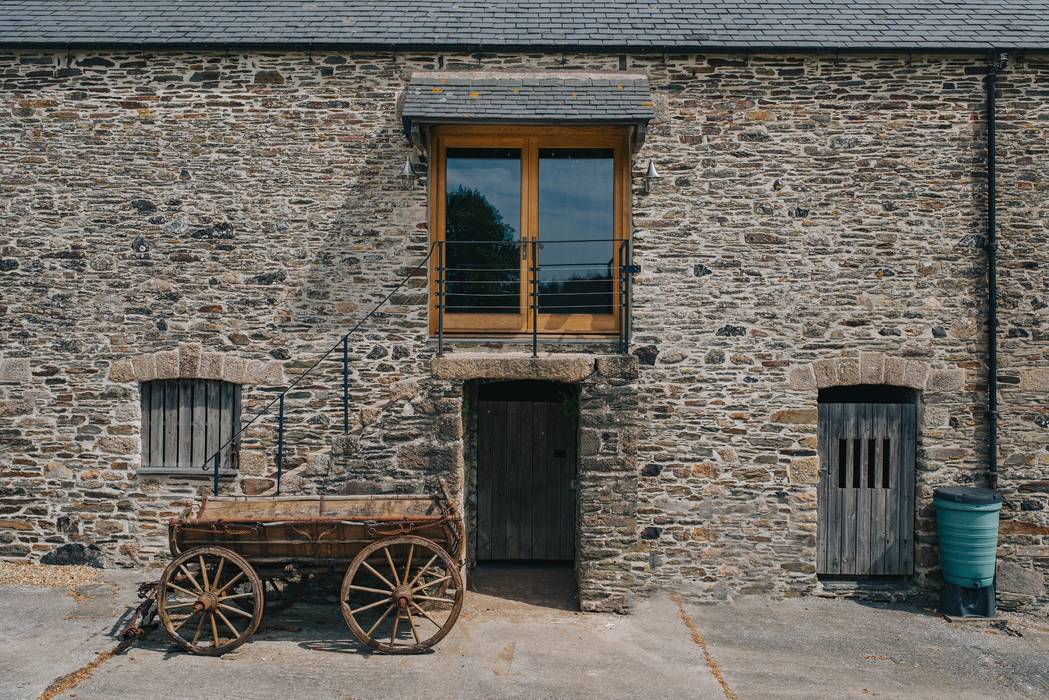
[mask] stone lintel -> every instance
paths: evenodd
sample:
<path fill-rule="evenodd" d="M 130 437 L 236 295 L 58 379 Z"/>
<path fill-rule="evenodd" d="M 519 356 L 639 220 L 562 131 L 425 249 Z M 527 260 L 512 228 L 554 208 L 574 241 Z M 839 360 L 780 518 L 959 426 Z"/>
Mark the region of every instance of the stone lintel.
<path fill-rule="evenodd" d="M 497 380 L 539 380 L 572 383 L 586 380 L 595 370 L 595 360 L 594 356 L 564 355 L 534 357 L 530 355 L 508 354 L 456 354 L 433 358 L 431 365 L 432 375 L 438 379 L 463 381 L 480 379 Z"/>
<path fill-rule="evenodd" d="M 250 360 L 236 355 L 219 352 L 204 352 L 199 343 L 187 343 L 172 349 L 138 355 L 113 361 L 109 371 L 109 380 L 118 383 L 144 382 L 159 379 L 212 379 L 247 385 L 259 384 L 278 387 L 284 383 L 283 364 L 277 360 Z"/>

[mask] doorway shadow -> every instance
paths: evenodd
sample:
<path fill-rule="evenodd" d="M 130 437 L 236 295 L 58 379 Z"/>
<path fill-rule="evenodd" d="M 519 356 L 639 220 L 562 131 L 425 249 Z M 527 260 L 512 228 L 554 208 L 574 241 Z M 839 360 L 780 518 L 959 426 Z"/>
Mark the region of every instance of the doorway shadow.
<path fill-rule="evenodd" d="M 571 562 L 555 562 L 535 561 L 515 562 L 480 562 L 470 571 L 467 578 L 469 591 L 479 594 L 535 606 L 567 611 L 579 611 L 579 605 L 574 567 Z"/>

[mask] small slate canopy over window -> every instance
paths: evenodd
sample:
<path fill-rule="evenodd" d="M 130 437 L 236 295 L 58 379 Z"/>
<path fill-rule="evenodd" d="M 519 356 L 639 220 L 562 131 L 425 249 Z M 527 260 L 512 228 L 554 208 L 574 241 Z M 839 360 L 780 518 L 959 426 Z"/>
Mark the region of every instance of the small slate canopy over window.
<path fill-rule="evenodd" d="M 206 463 L 211 467 L 215 453 L 235 435 L 240 428 L 241 398 L 241 385 L 212 380 L 185 379 L 147 381 L 141 384 L 142 442 L 142 468 L 146 470 L 186 470 L 199 469 Z M 221 470 L 235 470 L 238 451 L 238 441 L 234 440 L 223 449 L 219 457 Z"/>

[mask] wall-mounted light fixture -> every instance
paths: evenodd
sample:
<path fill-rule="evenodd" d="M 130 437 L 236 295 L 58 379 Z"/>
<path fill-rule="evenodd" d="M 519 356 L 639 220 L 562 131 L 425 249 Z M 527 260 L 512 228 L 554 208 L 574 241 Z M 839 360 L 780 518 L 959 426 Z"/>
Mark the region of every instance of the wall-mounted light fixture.
<path fill-rule="evenodd" d="M 406 158 L 405 162 L 400 175 L 404 191 L 410 191 L 414 189 L 419 176 L 415 168 L 412 163 L 410 158 Z"/>
<path fill-rule="evenodd" d="M 662 178 L 651 160 L 643 180 L 642 190 L 645 195 L 650 194 L 657 181 Z"/>

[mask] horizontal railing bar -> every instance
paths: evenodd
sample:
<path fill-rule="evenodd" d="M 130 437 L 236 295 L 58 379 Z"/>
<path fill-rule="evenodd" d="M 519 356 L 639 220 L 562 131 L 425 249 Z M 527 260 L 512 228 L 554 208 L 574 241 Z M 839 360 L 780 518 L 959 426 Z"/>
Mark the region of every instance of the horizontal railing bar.
<path fill-rule="evenodd" d="M 613 243 L 617 242 L 624 243 L 630 239 L 622 238 L 608 238 L 606 239 L 559 239 L 555 240 L 551 239 L 547 240 L 542 239 L 538 241 L 539 246 L 548 244 L 589 243 Z M 528 244 L 532 241 L 523 241 L 519 240 L 511 241 L 458 240 L 450 239 L 437 242 L 440 244 L 474 244 L 497 245 L 521 245 Z"/>

